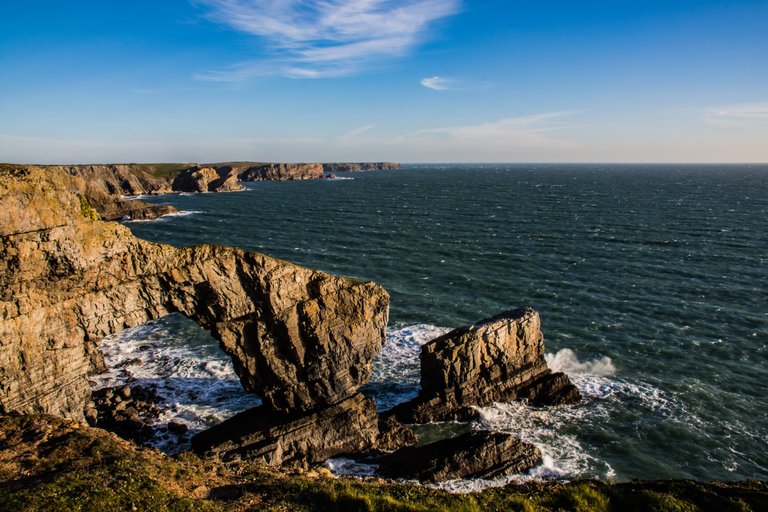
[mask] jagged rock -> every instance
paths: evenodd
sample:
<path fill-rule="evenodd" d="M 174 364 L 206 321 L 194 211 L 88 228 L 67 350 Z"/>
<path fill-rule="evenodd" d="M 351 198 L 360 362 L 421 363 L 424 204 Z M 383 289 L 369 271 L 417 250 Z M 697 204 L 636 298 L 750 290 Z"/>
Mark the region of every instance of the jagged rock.
<path fill-rule="evenodd" d="M 141 443 L 151 438 L 153 431 L 150 420 L 156 419 L 162 411 L 158 404 L 163 399 L 153 390 L 136 385 L 132 386 L 123 385 L 109 388 L 104 388 L 94 392 L 92 396 L 96 414 L 87 418 L 89 424 L 113 432 L 123 438 Z"/>
<path fill-rule="evenodd" d="M 455 419 L 467 419 L 475 415 L 469 407 L 486 405 L 498 401 L 526 400 L 535 405 L 550 405 L 576 402 L 581 398 L 578 390 L 563 373 L 552 374 L 545 361 L 539 313 L 528 307 L 502 313 L 472 325 L 456 329 L 424 345 L 421 352 L 421 388 L 418 396 L 413 400 L 397 406 L 388 413 L 407 423 L 422 423 Z"/>
<path fill-rule="evenodd" d="M 389 296 L 380 286 L 309 270 L 264 255 L 220 246 L 177 248 L 136 239 L 124 225 L 98 221 L 84 197 L 72 192 L 72 178 L 65 173 L 31 167 L 21 169 L 1 167 L 0 178 L 0 412 L 47 413 L 81 420 L 91 392 L 87 374 L 104 369 L 98 343 L 103 337 L 178 311 L 211 331 L 233 357 L 237 371 L 247 389 L 263 395 L 265 403 L 277 410 L 308 410 L 348 398 L 370 376 L 370 361 L 381 348 L 387 323 Z"/>
<path fill-rule="evenodd" d="M 396 170 L 401 168 L 400 164 L 391 162 L 356 162 L 352 163 L 326 163 L 322 165 L 325 172 L 332 172 L 349 171 L 354 172 L 380 170 Z"/>
<path fill-rule="evenodd" d="M 336 455 L 360 453 L 372 450 L 376 445 L 378 433 L 378 418 L 373 400 L 359 393 L 337 404 L 307 413 L 280 414 L 264 406 L 248 410 L 192 437 L 192 449 L 199 454 L 210 456 L 217 455 L 224 459 L 238 458 L 263 460 L 266 464 L 304 467 L 321 462 Z"/>
<path fill-rule="evenodd" d="M 174 214 L 179 212 L 174 207 L 169 205 L 153 204 L 137 200 L 123 200 L 108 198 L 99 201 L 90 195 L 89 201 L 93 206 L 102 220 L 112 221 L 131 220 L 151 220 L 166 215 Z"/>
<path fill-rule="evenodd" d="M 415 479 L 423 481 L 437 482 L 454 479 L 481 478 L 493 478 L 506 475 L 523 473 L 541 462 L 541 453 L 535 446 L 519 440 L 508 434 L 493 432 L 473 432 L 421 446 L 404 448 L 375 460 L 379 465 L 379 474 L 386 477 L 395 478 Z"/>

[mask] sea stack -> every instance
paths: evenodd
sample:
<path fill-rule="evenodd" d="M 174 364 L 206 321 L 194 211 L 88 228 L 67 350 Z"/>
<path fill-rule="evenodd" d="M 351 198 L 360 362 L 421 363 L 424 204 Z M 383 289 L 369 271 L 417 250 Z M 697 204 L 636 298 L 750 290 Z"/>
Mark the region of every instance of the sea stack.
<path fill-rule="evenodd" d="M 563 373 L 553 373 L 546 364 L 539 313 L 528 306 L 505 312 L 474 324 L 456 329 L 424 345 L 421 351 L 421 385 L 419 395 L 414 399 L 396 407 L 388 413 L 406 423 L 423 423 L 437 421 L 469 419 L 476 414 L 471 406 L 481 406 L 503 401 L 524 400 L 533 405 L 558 405 L 578 402 L 581 398 L 579 391 Z"/>

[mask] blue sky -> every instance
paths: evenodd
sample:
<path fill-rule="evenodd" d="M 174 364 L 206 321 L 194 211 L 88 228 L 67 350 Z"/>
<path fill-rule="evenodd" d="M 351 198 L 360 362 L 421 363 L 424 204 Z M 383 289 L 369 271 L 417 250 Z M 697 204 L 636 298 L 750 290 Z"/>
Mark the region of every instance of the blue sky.
<path fill-rule="evenodd" d="M 356 0 L 179 0 L 118 2 L 5 1 L 0 8 L 0 161 L 42 163 L 260 160 L 265 161 L 537 162 L 768 162 L 768 1 L 648 0 L 640 1 Z"/>

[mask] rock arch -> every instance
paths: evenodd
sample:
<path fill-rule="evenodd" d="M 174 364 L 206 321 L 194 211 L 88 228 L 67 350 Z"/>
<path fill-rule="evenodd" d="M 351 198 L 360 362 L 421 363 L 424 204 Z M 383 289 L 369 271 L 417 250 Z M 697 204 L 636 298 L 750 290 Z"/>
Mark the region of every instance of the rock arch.
<path fill-rule="evenodd" d="M 121 224 L 93 220 L 83 209 L 83 203 L 70 176 L 34 168 L 0 172 L 0 412 L 46 413 L 80 420 L 90 395 L 87 375 L 104 367 L 97 344 L 103 337 L 177 311 L 209 330 L 231 356 L 245 389 L 258 393 L 274 411 L 304 411 L 334 403 L 351 396 L 369 377 L 371 360 L 379 351 L 384 339 L 390 297 L 380 286 L 314 271 L 263 255 L 227 247 L 207 245 L 182 249 L 140 240 Z"/>

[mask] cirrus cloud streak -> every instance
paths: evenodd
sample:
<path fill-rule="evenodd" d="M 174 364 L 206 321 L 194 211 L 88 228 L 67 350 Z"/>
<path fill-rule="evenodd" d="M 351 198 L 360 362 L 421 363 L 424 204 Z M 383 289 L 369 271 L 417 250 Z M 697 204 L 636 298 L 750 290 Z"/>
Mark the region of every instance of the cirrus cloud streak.
<path fill-rule="evenodd" d="M 253 76 L 276 74 L 297 78 L 316 78 L 354 74 L 374 62 L 405 56 L 427 38 L 431 23 L 457 13 L 460 7 L 460 0 L 194 0 L 196 4 L 206 8 L 208 18 L 238 31 L 258 37 L 266 47 L 265 58 L 247 60 L 236 64 L 230 69 L 199 73 L 196 78 L 217 81 L 241 81 Z"/>

